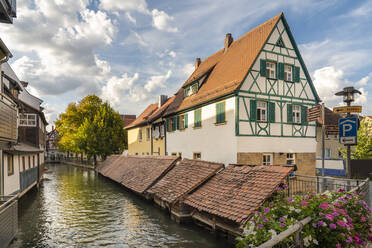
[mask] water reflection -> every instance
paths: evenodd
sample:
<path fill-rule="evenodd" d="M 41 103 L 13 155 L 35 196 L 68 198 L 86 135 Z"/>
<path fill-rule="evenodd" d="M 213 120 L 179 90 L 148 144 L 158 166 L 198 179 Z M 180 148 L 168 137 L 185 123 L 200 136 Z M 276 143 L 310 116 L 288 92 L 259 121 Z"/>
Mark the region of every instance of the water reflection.
<path fill-rule="evenodd" d="M 16 240 L 12 243 L 11 247 L 98 247 L 102 246 L 113 247 L 229 247 L 225 240 L 218 240 L 211 234 L 204 230 L 191 226 L 180 225 L 170 220 L 166 213 L 153 205 L 126 191 L 120 186 L 98 175 L 93 171 L 62 165 L 49 165 L 50 172 L 45 175 L 46 179 L 42 184 L 39 190 L 35 190 L 23 197 L 19 203 L 19 229 Z"/>

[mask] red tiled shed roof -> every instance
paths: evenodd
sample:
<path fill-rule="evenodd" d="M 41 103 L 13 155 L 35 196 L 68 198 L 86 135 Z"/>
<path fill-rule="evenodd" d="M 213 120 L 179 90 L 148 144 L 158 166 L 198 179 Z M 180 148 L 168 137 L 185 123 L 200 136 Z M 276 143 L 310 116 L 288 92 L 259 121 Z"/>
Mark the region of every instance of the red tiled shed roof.
<path fill-rule="evenodd" d="M 231 220 L 239 224 L 244 224 L 250 217 L 274 191 L 278 186 L 282 182 L 292 169 L 291 167 L 269 166 L 261 166 L 255 167 L 230 165 L 192 193 L 186 197 L 184 203 L 201 211 L 224 218 Z"/>
<path fill-rule="evenodd" d="M 150 187 L 156 182 L 167 172 L 174 166 L 179 157 L 163 156 L 121 156 L 112 162 L 112 164 L 108 165 L 100 171 L 103 175 L 121 184 L 127 188 L 133 191 L 138 193 L 142 193 Z"/>
<path fill-rule="evenodd" d="M 182 197 L 193 190 L 214 175 L 219 170 L 225 166 L 221 163 L 216 163 L 199 160 L 184 159 L 179 163 L 177 164 L 160 180 L 147 191 L 149 193 L 160 198 L 162 200 L 168 203 L 173 204 Z"/>

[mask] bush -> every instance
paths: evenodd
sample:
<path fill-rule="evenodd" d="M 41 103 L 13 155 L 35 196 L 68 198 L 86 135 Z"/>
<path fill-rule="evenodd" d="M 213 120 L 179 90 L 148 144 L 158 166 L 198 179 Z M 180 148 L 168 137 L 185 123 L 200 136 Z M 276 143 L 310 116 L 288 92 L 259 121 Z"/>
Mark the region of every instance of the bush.
<path fill-rule="evenodd" d="M 239 240 L 237 247 L 255 247 L 267 241 L 281 232 L 285 231 L 291 225 L 309 216 L 313 219 L 309 224 L 305 225 L 301 233 L 305 247 L 364 247 L 372 240 L 371 223 L 371 211 L 367 204 L 361 199 L 363 195 L 356 193 L 349 193 L 341 189 L 337 192 L 321 194 L 310 194 L 302 196 L 286 197 L 282 186 L 270 202 L 266 202 L 262 208 L 255 213 L 244 229 L 244 235 Z M 278 246 L 288 246 L 294 241 L 292 236 L 281 242 Z"/>

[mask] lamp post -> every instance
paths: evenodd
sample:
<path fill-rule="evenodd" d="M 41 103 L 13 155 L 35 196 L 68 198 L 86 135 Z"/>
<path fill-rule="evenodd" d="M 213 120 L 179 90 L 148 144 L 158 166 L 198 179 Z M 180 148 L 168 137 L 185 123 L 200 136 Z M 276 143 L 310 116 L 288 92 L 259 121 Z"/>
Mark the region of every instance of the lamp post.
<path fill-rule="evenodd" d="M 356 93 L 361 94 L 361 92 L 353 87 L 346 87 L 341 91 L 336 93 L 335 95 L 338 96 L 343 96 L 343 100 L 347 105 L 348 107 L 355 99 L 355 95 Z M 350 163 L 351 153 L 351 149 L 350 145 L 346 145 L 347 147 L 347 159 L 346 168 L 347 178 L 351 178 L 351 168 Z M 351 116 L 350 112 L 347 112 L 347 117 L 349 117 Z"/>

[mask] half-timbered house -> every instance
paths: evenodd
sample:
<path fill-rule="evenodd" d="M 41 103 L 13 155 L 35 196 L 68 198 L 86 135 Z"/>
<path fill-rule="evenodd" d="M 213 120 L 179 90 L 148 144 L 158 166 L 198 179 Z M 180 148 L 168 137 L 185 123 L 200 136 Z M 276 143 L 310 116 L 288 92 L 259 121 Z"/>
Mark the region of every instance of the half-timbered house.
<path fill-rule="evenodd" d="M 183 157 L 219 162 L 227 164 L 277 165 L 296 164 L 301 174 L 315 174 L 316 134 L 315 123 L 307 122 L 307 109 L 317 104 L 320 100 L 318 96 L 284 15 L 282 13 L 253 29 L 234 42 L 230 33 L 226 35 L 224 48 L 202 61 L 198 58 L 195 63 L 195 70 L 176 94 L 175 99 L 169 106 L 164 115 L 167 120 L 167 138 L 166 147 L 168 154 L 176 154 L 181 153 Z"/>

